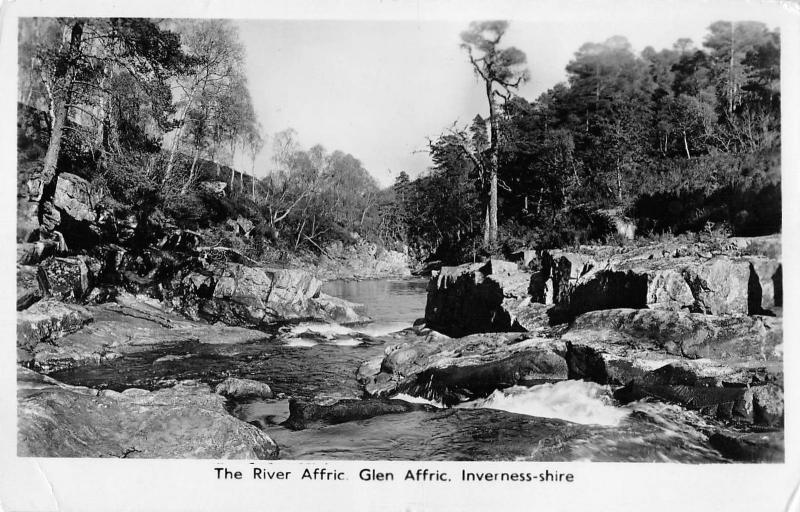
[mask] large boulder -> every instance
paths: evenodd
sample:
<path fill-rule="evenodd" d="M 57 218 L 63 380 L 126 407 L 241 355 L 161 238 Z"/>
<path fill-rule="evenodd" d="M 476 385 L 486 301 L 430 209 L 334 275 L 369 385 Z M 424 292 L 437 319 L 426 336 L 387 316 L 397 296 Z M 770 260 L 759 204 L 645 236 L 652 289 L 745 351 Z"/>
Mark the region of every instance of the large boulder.
<path fill-rule="evenodd" d="M 60 257 L 51 257 L 42 262 L 39 266 L 39 279 L 44 293 L 62 300 L 79 302 L 86 296 L 90 287 L 90 270 L 85 260 L 79 257 L 64 258 Z"/>
<path fill-rule="evenodd" d="M 248 379 L 243 379 L 230 377 L 218 384 L 215 388 L 215 392 L 227 398 L 272 398 L 273 394 L 271 389 L 268 384 L 261 382 Z"/>
<path fill-rule="evenodd" d="M 425 313 L 425 321 L 430 328 L 451 336 L 463 336 L 475 333 L 488 332 L 519 331 L 525 330 L 516 320 L 512 305 L 517 306 L 527 297 L 531 279 L 531 273 L 519 270 L 517 264 L 499 260 L 491 260 L 484 263 L 467 264 L 455 267 L 443 267 L 439 272 L 434 272 L 428 286 L 428 296 Z"/>
<path fill-rule="evenodd" d="M 53 198 L 53 204 L 57 208 L 65 215 L 77 222 L 93 222 L 97 219 L 95 209 L 103 196 L 86 180 L 76 175 L 68 173 L 62 173 L 57 177 L 55 192 Z"/>
<path fill-rule="evenodd" d="M 370 396 L 385 397 L 400 392 L 442 402 L 451 405 L 470 399 L 487 396 L 496 390 L 518 385 L 528 385 L 565 380 L 568 375 L 564 346 L 556 341 L 534 337 L 524 334 L 478 334 L 454 339 L 434 332 L 416 340 L 389 347 L 379 365 L 374 361 L 368 361 L 359 369 L 357 376 Z"/>
<path fill-rule="evenodd" d="M 18 368 L 18 406 L 17 455 L 24 457 L 105 457 L 136 458 L 275 459 L 278 454 L 278 447 L 269 437 L 257 428 L 233 417 L 225 410 L 225 398 L 211 392 L 208 386 L 191 383 L 180 383 L 174 387 L 152 392 L 132 388 L 121 393 L 69 386 L 22 368 Z"/>
<path fill-rule="evenodd" d="M 71 249 L 92 247 L 99 242 L 103 230 L 95 223 L 98 219 L 97 208 L 104 196 L 103 192 L 81 177 L 68 173 L 60 173 L 57 178 L 56 185 L 52 201 L 52 207 L 58 213 L 53 215 L 53 222 L 57 224 L 57 230 L 64 234 L 67 246 Z"/>

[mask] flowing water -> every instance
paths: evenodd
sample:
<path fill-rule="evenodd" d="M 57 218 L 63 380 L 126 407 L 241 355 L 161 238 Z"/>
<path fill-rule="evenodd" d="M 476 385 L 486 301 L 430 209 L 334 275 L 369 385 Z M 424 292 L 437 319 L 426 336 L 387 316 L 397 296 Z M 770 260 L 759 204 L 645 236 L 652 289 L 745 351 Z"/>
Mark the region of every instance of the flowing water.
<path fill-rule="evenodd" d="M 496 391 L 485 398 L 451 408 L 417 397 L 398 395 L 394 398 L 433 405 L 440 409 L 382 416 L 293 432 L 279 425 L 289 416 L 288 397 L 363 397 L 354 375 L 361 362 L 384 353 L 386 345 L 402 341 L 402 335 L 385 335 L 411 326 L 415 319 L 424 316 L 426 282 L 418 280 L 378 280 L 355 282 L 329 282 L 323 289 L 326 293 L 365 305 L 374 322 L 363 326 L 345 326 L 310 322 L 284 326 L 258 343 L 233 345 L 178 344 L 123 357 L 100 365 L 79 367 L 52 373 L 53 377 L 66 383 L 121 390 L 130 387 L 156 388 L 171 385 L 175 380 L 195 379 L 214 384 L 230 376 L 267 382 L 278 398 L 240 401 L 229 404 L 234 415 L 265 430 L 281 446 L 281 457 L 294 459 L 435 460 L 542 460 L 724 462 L 720 455 L 708 446 L 705 433 L 710 428 L 700 416 L 675 406 L 640 401 L 623 407 L 613 401 L 609 387 L 577 380 L 527 387 L 518 386 Z"/>

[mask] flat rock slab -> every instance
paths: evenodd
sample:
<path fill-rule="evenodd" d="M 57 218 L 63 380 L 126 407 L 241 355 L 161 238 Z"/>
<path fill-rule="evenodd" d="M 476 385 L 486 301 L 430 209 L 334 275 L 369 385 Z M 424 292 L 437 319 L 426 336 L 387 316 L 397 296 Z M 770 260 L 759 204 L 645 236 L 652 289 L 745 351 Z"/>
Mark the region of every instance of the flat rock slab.
<path fill-rule="evenodd" d="M 51 344 L 40 344 L 34 348 L 34 367 L 48 373 L 57 370 L 115 358 L 121 355 L 152 349 L 157 346 L 178 343 L 231 344 L 250 343 L 265 339 L 267 335 L 260 331 L 222 325 L 210 325 L 188 321 L 144 304 L 132 305 L 112 303 L 86 307 L 95 320 L 78 331 L 58 339 Z"/>
<path fill-rule="evenodd" d="M 226 412 L 224 398 L 211 392 L 209 386 L 187 383 L 153 392 L 132 388 L 120 393 L 67 386 L 23 368 L 18 368 L 18 455 L 25 457 L 110 457 L 129 458 L 272 459 L 278 456 L 278 446 L 258 428 L 238 420 Z"/>
<path fill-rule="evenodd" d="M 336 400 L 331 403 L 317 403 L 313 401 L 290 399 L 289 404 L 290 416 L 282 425 L 293 430 L 302 430 L 310 427 L 328 424 L 336 424 L 366 419 L 387 414 L 397 414 L 415 411 L 434 411 L 438 409 L 431 405 L 406 402 L 402 400 L 380 399 L 342 399 Z"/>
<path fill-rule="evenodd" d="M 717 316 L 666 310 L 634 309 L 621 308 L 589 312 L 578 317 L 563 336 L 563 340 L 574 344 L 639 346 L 689 358 L 709 358 L 719 360 L 781 361 L 783 337 L 781 318 L 754 316 Z"/>
<path fill-rule="evenodd" d="M 53 343 L 58 339 L 79 330 L 93 319 L 91 313 L 84 307 L 73 304 L 68 304 L 49 298 L 38 302 L 29 308 L 17 314 L 17 347 L 32 351 L 41 342 Z"/>

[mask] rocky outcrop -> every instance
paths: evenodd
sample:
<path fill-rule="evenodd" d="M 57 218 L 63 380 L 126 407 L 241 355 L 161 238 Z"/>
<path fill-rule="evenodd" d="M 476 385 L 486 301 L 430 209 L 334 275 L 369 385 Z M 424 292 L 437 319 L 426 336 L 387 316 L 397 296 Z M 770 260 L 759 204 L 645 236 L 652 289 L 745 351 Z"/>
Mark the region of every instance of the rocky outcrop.
<path fill-rule="evenodd" d="M 228 378 L 215 387 L 215 393 L 219 394 L 228 398 L 272 398 L 273 394 L 271 388 L 265 383 L 248 379 Z"/>
<path fill-rule="evenodd" d="M 280 321 L 310 319 L 343 323 L 354 323 L 370 321 L 365 315 L 363 306 L 319 293 L 322 283 L 305 271 L 293 269 L 270 269 L 251 267 L 235 263 L 229 263 L 223 266 L 213 268 L 209 271 L 188 273 L 181 282 L 180 292 L 173 297 L 173 304 L 190 313 L 196 311 L 198 316 L 212 322 L 220 321 L 229 325 L 239 325 L 256 327 Z"/>
<path fill-rule="evenodd" d="M 467 264 L 456 267 L 443 267 L 439 272 L 434 272 L 428 286 L 428 297 L 425 313 L 426 324 L 431 328 L 451 336 L 462 336 L 483 332 L 523 331 L 524 327 L 518 322 L 515 313 L 527 297 L 531 278 L 530 273 L 519 270 L 517 264 L 499 260 L 491 260 L 484 263 Z"/>
<path fill-rule="evenodd" d="M 781 319 L 759 316 L 717 316 L 666 310 L 632 309 L 612 309 L 590 312 L 580 316 L 574 321 L 562 339 L 573 344 L 609 350 L 616 346 L 642 347 L 692 359 L 707 358 L 724 361 L 738 361 L 747 360 L 757 362 L 778 361 L 782 359 L 783 332 Z"/>
<path fill-rule="evenodd" d="M 334 242 L 325 246 L 323 253 L 313 265 L 303 265 L 304 268 L 308 267 L 310 272 L 314 273 L 318 278 L 326 280 L 347 279 L 368 279 L 410 276 L 413 262 L 407 250 L 399 251 L 384 248 L 359 238 L 355 243 L 346 244 L 340 241 Z"/>
<path fill-rule="evenodd" d="M 581 253 L 557 250 L 544 251 L 541 258 L 542 266 L 532 279 L 530 292 L 534 301 L 557 305 L 558 321 L 566 321 L 588 311 L 613 308 L 645 308 L 683 310 L 715 315 L 740 314 L 760 314 L 782 303 L 781 266 L 779 260 L 756 255 L 742 255 L 733 250 L 723 254 L 697 247 L 663 244 L 628 249 L 607 247 L 581 247 Z"/>
<path fill-rule="evenodd" d="M 453 338 L 433 333 L 419 339 L 388 348 L 385 356 L 377 360 L 367 362 L 358 370 L 358 377 L 370 396 L 385 397 L 400 392 L 442 402 L 448 406 L 470 399 L 486 396 L 496 390 L 516 385 L 530 385 L 567 379 L 568 371 L 563 344 L 554 341 L 521 334 L 487 334 Z"/>
<path fill-rule="evenodd" d="M 225 398 L 211 392 L 208 386 L 187 382 L 154 392 L 132 388 L 120 393 L 64 385 L 31 371 L 18 368 L 18 408 L 17 455 L 24 457 L 103 457 L 138 458 L 275 459 L 279 453 L 276 444 L 258 428 L 238 420 L 225 411 Z"/>

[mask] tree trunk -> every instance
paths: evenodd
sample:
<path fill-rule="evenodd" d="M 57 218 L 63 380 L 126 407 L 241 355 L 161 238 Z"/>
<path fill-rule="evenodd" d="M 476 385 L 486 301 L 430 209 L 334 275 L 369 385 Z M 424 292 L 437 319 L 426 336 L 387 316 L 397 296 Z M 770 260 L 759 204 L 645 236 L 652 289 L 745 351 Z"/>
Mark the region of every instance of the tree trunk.
<path fill-rule="evenodd" d="M 498 192 L 497 188 L 498 182 L 498 147 L 497 121 L 491 80 L 486 82 L 486 92 L 489 105 L 489 128 L 490 144 L 489 151 L 490 155 L 489 170 L 489 194 L 486 214 L 487 216 L 485 227 L 484 240 L 486 246 L 493 245 L 497 241 L 498 233 L 497 203 L 498 199 Z"/>
<path fill-rule="evenodd" d="M 64 128 L 67 121 L 68 105 L 70 101 L 72 85 L 75 69 L 68 63 L 73 60 L 80 49 L 83 30 L 83 22 L 78 21 L 72 26 L 70 42 L 69 55 L 68 61 L 57 66 L 55 76 L 55 82 L 62 78 L 64 82 L 60 92 L 54 94 L 52 120 L 50 137 L 40 177 L 40 185 L 34 195 L 37 201 L 41 199 L 44 189 L 55 178 L 61 146 Z"/>
<path fill-rule="evenodd" d="M 691 159 L 690 151 L 689 150 L 688 143 L 685 130 L 681 133 L 683 133 L 683 138 L 685 151 L 687 156 L 687 159 Z"/>
<path fill-rule="evenodd" d="M 190 186 L 194 179 L 194 175 L 199 155 L 199 150 L 194 152 L 193 159 L 190 169 L 189 175 L 180 192 L 180 195 L 184 195 L 187 193 Z"/>

